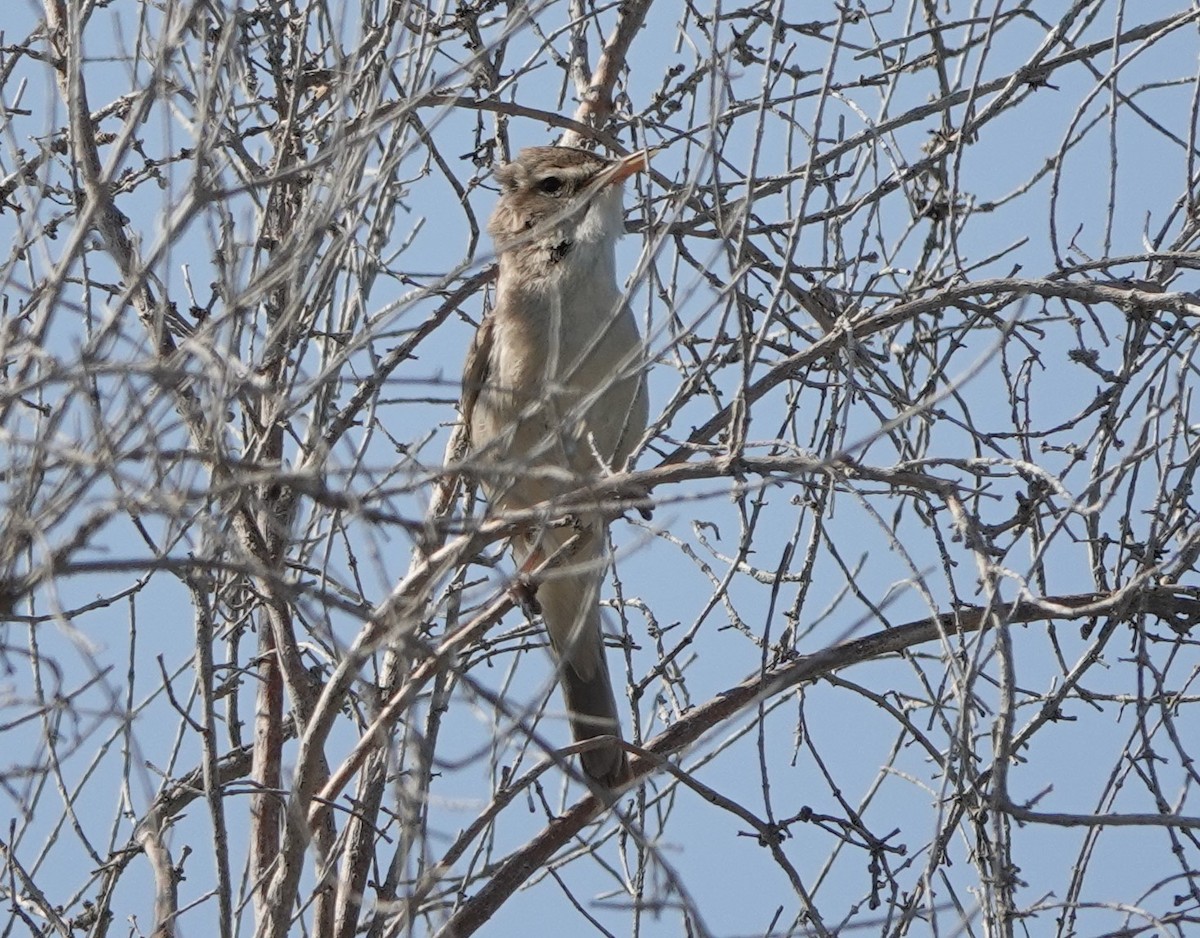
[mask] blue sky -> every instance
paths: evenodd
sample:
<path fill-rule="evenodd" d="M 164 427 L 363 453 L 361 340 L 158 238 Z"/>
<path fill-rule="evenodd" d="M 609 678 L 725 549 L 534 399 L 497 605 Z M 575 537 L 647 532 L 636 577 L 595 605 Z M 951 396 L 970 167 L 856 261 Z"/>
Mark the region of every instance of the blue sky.
<path fill-rule="evenodd" d="M 966 119 L 967 101 L 875 135 L 875 129 L 943 94 L 936 69 L 898 70 L 930 46 L 895 42 L 928 27 L 902 8 L 846 23 L 831 67 L 833 25 L 809 37 L 798 21 L 834 22 L 834 4 L 784 5 L 794 29 L 757 28 L 751 50 L 799 72 L 770 83 L 770 106 L 760 107 L 765 69 L 738 51 L 733 18 L 714 28 L 659 2 L 632 46 L 620 107 L 623 145 L 668 143 L 626 196 L 632 230 L 617 255 L 656 358 L 650 377 L 653 420 L 714 348 L 728 355 L 649 443 L 638 464 L 647 469 L 776 362 L 822 333 L 763 263 L 736 277 L 752 247 L 804 289 L 820 282 L 850 307 L 875 313 L 971 280 L 1053 276 L 1062 266 L 1144 254 L 1162 226 L 1177 233 L 1194 143 L 1195 24 L 1063 68 L 936 166 L 954 203 L 949 233 L 912 208 L 937 180 L 908 172 Z M 1071 304 L 1031 297 L 990 310 L 982 297 L 906 322 L 867 341 L 872 368 L 854 371 L 823 360 L 753 404 L 745 455 L 850 454 L 870 467 L 919 469 L 962 485 L 968 510 L 1006 551 L 989 559 L 1002 596 L 1085 593 L 1131 576 L 1130 545 L 1163 523 L 1150 511 L 1174 479 L 1189 480 L 1196 350 L 1186 334 L 1128 353 L 1132 317 L 1111 304 Z M 18 771 L 46 760 L 38 697 L 82 689 L 62 713 L 63 785 L 98 856 L 124 842 L 162 780 L 195 766 L 200 745 L 162 689 L 165 669 L 177 704 L 195 713 L 193 608 L 178 578 L 124 567 L 157 553 L 180 559 L 213 549 L 228 520 L 213 516 L 205 461 L 167 453 L 188 445 L 133 311 L 113 303 L 114 266 L 97 249 L 74 266 L 43 343 L 64 371 L 88 362 L 96 380 L 77 386 L 44 363 L 32 395 L 55 412 L 56 456 L 36 501 L 48 524 L 31 550 L 43 557 L 93 512 L 111 513 L 75 560 L 98 567 L 52 578 L 36 595 L 36 628 L 8 625 L 9 815 L 37 806 L 15 839 L 29 869 L 94 867 L 46 773 Z M 116 198 L 164 296 L 213 304 L 218 325 L 192 376 L 233 417 L 222 426 L 236 454 L 266 335 L 261 308 L 274 275 L 293 277 L 297 297 L 318 297 L 323 275 L 336 284 L 306 321 L 314 336 L 296 348 L 285 449 L 292 470 L 303 463 L 310 432 L 443 302 L 428 286 L 481 271 L 493 260 L 486 236 L 468 248 L 496 199 L 489 168 L 463 156 L 501 132 L 512 149 L 555 140 L 540 120 L 441 104 L 417 112 L 466 201 L 409 128 L 382 125 L 326 151 L 306 140 L 314 178 L 307 206 L 323 237 L 290 245 L 306 262 L 291 268 L 255 246 L 269 186 L 245 183 L 248 163 L 215 146 L 219 197 L 176 226 L 201 170 L 178 152 L 203 147 L 185 96 L 153 103 L 121 170 L 158 174 Z M 661 488 L 654 519 L 614 525 L 625 621 L 609 608 L 608 629 L 633 643 L 629 658 L 610 648 L 613 670 L 639 683 L 660 660 L 647 609 L 671 647 L 688 634 L 673 683 L 652 679 L 636 707 L 649 734 L 760 668 L 764 635 L 777 642 L 795 608 L 794 654 L 981 599 L 979 567 L 945 506 L 903 487 L 848 480 L 828 491 L 817 473 L 769 480 L 725 477 Z M 953 792 L 922 749 L 859 686 L 896 704 L 941 749 L 982 768 L 1000 703 L 994 639 L 974 637 L 954 652 L 927 646 L 768 702 L 769 717 L 747 711 L 680 757 L 700 780 L 762 815 L 846 814 L 835 788 L 873 832 L 909 849 L 885 858 L 902 889 L 915 889 Z M 1152 674 L 1189 700 L 1195 650 L 1120 632 L 1065 706 L 1064 721 L 1046 725 L 1011 769 L 1011 795 L 1063 813 L 1157 810 L 1139 776 L 1136 701 Z M 421 518 L 452 422 L 462 356 L 487 297 L 480 290 L 417 347 L 321 467 L 329 489 L 404 522 Z M 652 779 L 636 822 L 660 858 L 649 863 L 647 897 L 666 904 L 639 920 L 640 935 L 682 933 L 669 867 L 712 935 L 760 934 L 779 913 L 779 934 L 799 913 L 795 890 L 741 823 L 662 776 Z M 307 499 L 296 527 L 308 540 L 292 552 L 305 664 L 325 668 L 362 628 L 362 615 L 326 605 L 322 589 L 368 608 L 385 597 L 408 568 L 413 539 L 403 525 Z M 433 861 L 490 800 L 497 765 L 516 759 L 522 736 L 462 682 L 444 713 L 423 856 Z M 985 11 L 954 3 L 941 12 L 947 43 L 975 50 L 951 61 L 949 87 L 985 87 L 1028 61 L 1062 12 L 1058 3 Z M 814 823 L 795 823 L 784 846 L 829 925 L 876 927 L 867 852 Z M 1153 890 L 1177 870 L 1162 830 L 1106 829 L 1089 859 L 1080 901 L 1140 903 L 1167 915 L 1177 886 Z M 566 55 L 566 3 L 546 3 L 511 33 L 496 98 L 561 114 L 575 107 L 553 55 Z M 93 9 L 84 36 L 92 110 L 151 81 L 151 64 L 131 52 L 162 26 L 154 8 L 123 3 Z M 534 713 L 551 690 L 552 663 L 518 615 L 506 616 L 468 676 Z M 1071 623 L 1013 627 L 1018 731 L 1093 642 Z M 1020 904 L 1067 895 L 1083 831 L 1012 825 Z M 555 873 L 614 934 L 631 931 L 628 896 L 618 889 L 634 843 L 611 838 Z M 0 215 L 13 243 L 60 215 L 64 229 L 4 268 L 10 304 L 25 296 L 66 245 L 75 214 L 60 191 L 23 189 L 26 213 Z M 66 118 L 48 68 L 22 59 L 25 113 L 9 117 L 1 169 L 5 177 Z M 504 906 L 487 933 L 573 932 L 586 926 L 554 878 L 538 874 Z M 384 100 L 461 85 L 469 50 L 397 42 Z M 949 840 L 953 864 L 933 874 L 939 934 L 975 913 L 979 842 L 965 819 Z M 455 871 L 478 870 L 525 841 L 546 822 L 534 798 L 510 805 L 487 842 Z M 1095 3 L 1053 58 L 1168 11 Z M 188 861 L 181 935 L 211 928 L 211 856 L 199 847 Z M 511 561 L 494 548 L 495 565 L 469 568 L 463 608 L 488 602 L 512 575 Z M 250 109 L 244 86 L 229 119 L 258 128 L 245 153 L 264 167 L 273 159 L 268 108 Z M 1156 734 L 1161 787 L 1189 814 L 1190 771 Z M 1041 476 L 1062 487 L 1042 508 L 1040 531 L 1003 529 Z M 133 867 L 113 911 L 150 921 L 149 873 Z M 1129 378 L 1109 436 L 1087 406 L 1123 367 Z M 30 460 L 20 442 L 47 424 L 19 408 L 4 427 L 12 467 Z M 207 821 L 198 801 L 172 832 L 174 848 L 205 843 Z M 655 115 L 654 95 L 695 77 L 687 111 Z M 218 289 L 212 247 L 223 237 L 245 252 Z M 558 744 L 568 739 L 555 690 L 538 731 Z M 561 809 L 579 796 L 555 773 L 544 780 L 546 802 Z M 1088 268 L 1093 280 L 1146 276 L 1144 262 Z M 94 457 L 98 422 L 121 457 L 114 472 Z M 1077 920 L 1078 933 L 1114 927 L 1118 914 L 1094 909 Z M 199 64 L 186 42 L 169 75 L 185 85 Z M 53 900 L 77 911 L 87 875 L 76 875 Z M 769 581 L 788 543 L 796 549 L 773 607 Z M 330 741 L 333 761 L 358 739 L 348 716 Z M 236 852 L 244 835 L 246 798 L 229 798 Z M 40 178 L 65 187 L 72 167 L 58 155 Z M 36 6 L 15 10 L 9 37 L 31 29 Z M 442 593 L 429 616 L 435 636 L 454 605 Z M 1175 735 L 1194 738 L 1196 718 L 1181 704 Z M 330 19 L 353 38 L 357 14 L 337 8 Z M 120 595 L 112 604 L 69 618 L 55 613 Z M 506 28 L 495 16 L 479 21 L 487 45 Z M 752 365 L 732 354 L 762 330 Z M 1114 542 L 1089 555 L 1091 524 Z M 1169 290 L 1195 290 L 1195 273 L 1184 269 Z M 243 720 L 254 708 L 250 681 L 240 691 Z M 31 672 L 29 637 L 47 668 Z M 862 134 L 838 161 L 824 156 Z M 311 47 L 328 39 L 314 19 Z M 10 518 L 22 493 L 9 485 Z"/>

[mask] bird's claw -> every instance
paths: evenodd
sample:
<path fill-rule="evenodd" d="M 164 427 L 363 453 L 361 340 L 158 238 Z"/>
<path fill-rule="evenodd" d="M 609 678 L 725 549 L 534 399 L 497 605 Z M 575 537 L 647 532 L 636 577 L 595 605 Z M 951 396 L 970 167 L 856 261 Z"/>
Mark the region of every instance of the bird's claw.
<path fill-rule="evenodd" d="M 618 497 L 622 501 L 637 503 L 630 506 L 637 510 L 643 520 L 650 521 L 653 516 L 653 506 L 649 504 L 650 492 L 649 487 L 642 485 L 630 485 L 623 488 Z"/>
<path fill-rule="evenodd" d="M 528 617 L 533 618 L 542 613 L 542 608 L 537 596 L 537 588 L 535 583 L 522 573 L 509 587 L 509 592 L 515 604 L 525 612 Z"/>

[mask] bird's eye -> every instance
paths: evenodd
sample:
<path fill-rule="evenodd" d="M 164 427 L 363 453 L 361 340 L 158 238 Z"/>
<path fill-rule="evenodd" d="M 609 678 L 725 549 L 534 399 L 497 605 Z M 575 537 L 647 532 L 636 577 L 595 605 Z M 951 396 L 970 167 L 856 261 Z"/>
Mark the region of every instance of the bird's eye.
<path fill-rule="evenodd" d="M 537 185 L 538 190 L 544 193 L 553 195 L 559 192 L 563 184 L 560 178 L 556 176 L 547 176 L 539 181 Z"/>

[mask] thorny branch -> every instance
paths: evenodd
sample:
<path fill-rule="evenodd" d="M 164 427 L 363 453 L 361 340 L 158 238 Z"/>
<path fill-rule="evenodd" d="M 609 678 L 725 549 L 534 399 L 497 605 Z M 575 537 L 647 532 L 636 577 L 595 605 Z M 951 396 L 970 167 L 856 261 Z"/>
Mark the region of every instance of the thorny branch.
<path fill-rule="evenodd" d="M 1200 560 L 1197 278 L 1200 82 L 1189 68 L 1200 11 L 1096 0 L 968 12 L 929 0 L 895 5 L 755 3 L 369 4 L 343 17 L 324 4 L 96 5 L 46 0 L 39 22 L 22 5 L 0 39 L 0 221 L 7 236 L 0 336 L 0 650 L 7 832 L 0 842 L 7 930 L 105 936 L 120 916 L 151 934 L 462 934 L 530 914 L 557 932 L 975 933 L 1191 932 L 1200 913 L 1195 807 Z M 648 340 L 653 415 L 636 465 L 526 513 L 490 514 L 473 493 L 479 468 L 454 432 L 461 353 L 489 304 L 494 262 L 483 221 L 494 199 L 491 165 L 522 146 L 556 141 L 623 152 L 657 145 L 651 171 L 627 186 L 628 232 L 617 262 Z M 624 687 L 637 784 L 603 804 L 575 773 L 539 625 L 514 603 L 505 540 L 540 525 L 571 526 L 585 509 L 614 517 L 616 563 L 604 591 L 611 662 Z"/>

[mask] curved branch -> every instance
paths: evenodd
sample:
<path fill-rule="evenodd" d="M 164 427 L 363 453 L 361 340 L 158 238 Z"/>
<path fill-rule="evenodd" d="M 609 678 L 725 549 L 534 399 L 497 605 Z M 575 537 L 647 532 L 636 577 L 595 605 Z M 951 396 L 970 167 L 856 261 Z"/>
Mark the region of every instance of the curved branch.
<path fill-rule="evenodd" d="M 991 607 L 968 606 L 843 642 L 768 669 L 719 694 L 694 709 L 645 746 L 646 754 L 631 762 L 632 785 L 651 775 L 663 757 L 675 755 L 744 709 L 801 684 L 815 681 L 825 674 L 951 636 L 973 634 L 1000 617 L 1007 625 L 1142 612 L 1171 621 L 1172 628 L 1179 629 L 1185 619 L 1190 629 L 1200 625 L 1200 596 L 1169 587 L 1152 586 L 1139 593 L 1136 583 L 1109 594 L 1082 594 L 1021 600 L 1011 604 L 998 601 Z M 464 938 L 481 927 L 526 880 L 603 811 L 605 805 L 590 793 L 517 852 L 506 859 L 479 892 L 464 903 L 437 933 L 438 938 Z"/>

